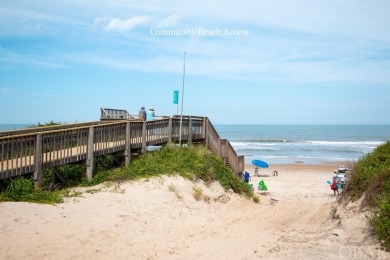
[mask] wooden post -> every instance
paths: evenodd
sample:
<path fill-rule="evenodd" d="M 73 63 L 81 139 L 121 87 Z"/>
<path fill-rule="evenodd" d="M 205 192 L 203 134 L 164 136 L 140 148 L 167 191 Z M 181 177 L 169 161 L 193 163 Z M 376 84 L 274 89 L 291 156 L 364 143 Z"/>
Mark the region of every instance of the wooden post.
<path fill-rule="evenodd" d="M 216 140 L 217 144 L 218 147 L 217 148 L 217 155 L 220 157 L 222 157 L 222 142 L 220 138 L 219 138 Z"/>
<path fill-rule="evenodd" d="M 168 127 L 168 142 L 171 143 L 172 141 L 172 118 L 169 118 Z"/>
<path fill-rule="evenodd" d="M 92 180 L 94 168 L 94 127 L 90 127 L 89 130 L 87 148 L 87 158 L 86 162 L 87 170 L 87 176 L 88 180 Z"/>
<path fill-rule="evenodd" d="M 202 122 L 202 139 L 205 139 L 206 137 L 206 117 L 203 117 Z"/>
<path fill-rule="evenodd" d="M 204 133 L 205 140 L 205 144 L 207 148 L 209 144 L 209 123 L 208 118 L 204 118 L 205 130 L 205 135 Z"/>
<path fill-rule="evenodd" d="M 221 147 L 220 150 L 220 157 L 224 158 L 226 160 L 228 156 L 227 155 L 227 151 L 226 153 L 227 147 L 227 140 L 225 139 L 221 139 L 220 142 Z"/>
<path fill-rule="evenodd" d="M 189 120 L 188 131 L 188 141 L 187 141 L 189 146 L 193 145 L 192 144 L 192 120 L 191 116 L 189 116 Z"/>
<path fill-rule="evenodd" d="M 234 169 L 236 170 L 236 173 L 244 171 L 245 167 L 245 160 L 244 156 L 240 155 L 242 156 L 238 156 L 238 169 Z"/>
<path fill-rule="evenodd" d="M 35 169 L 34 174 L 34 186 L 35 188 L 39 188 L 41 186 L 42 182 L 42 177 L 43 179 L 42 172 L 42 134 L 40 133 L 39 132 L 36 136 L 35 144 L 34 161 L 34 165 Z"/>
<path fill-rule="evenodd" d="M 147 139 L 146 131 L 147 133 L 146 128 L 146 123 L 144 120 L 142 128 L 142 144 L 141 153 L 145 153 L 146 149 L 146 137 Z"/>
<path fill-rule="evenodd" d="M 125 146 L 125 153 L 124 151 L 125 157 L 125 165 L 129 165 L 131 162 L 131 133 L 130 122 L 127 122 L 126 125 L 126 129 Z"/>

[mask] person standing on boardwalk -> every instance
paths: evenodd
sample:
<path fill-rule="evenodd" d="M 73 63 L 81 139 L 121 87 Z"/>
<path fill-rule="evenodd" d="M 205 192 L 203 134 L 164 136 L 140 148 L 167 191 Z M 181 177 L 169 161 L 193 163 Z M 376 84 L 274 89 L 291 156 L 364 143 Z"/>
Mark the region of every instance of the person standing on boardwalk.
<path fill-rule="evenodd" d="M 150 107 L 148 112 L 147 113 L 146 120 L 149 121 L 154 120 L 155 114 L 154 107 Z"/>
<path fill-rule="evenodd" d="M 146 119 L 147 114 L 144 106 L 142 106 L 139 112 L 139 119 L 143 120 L 147 120 Z"/>

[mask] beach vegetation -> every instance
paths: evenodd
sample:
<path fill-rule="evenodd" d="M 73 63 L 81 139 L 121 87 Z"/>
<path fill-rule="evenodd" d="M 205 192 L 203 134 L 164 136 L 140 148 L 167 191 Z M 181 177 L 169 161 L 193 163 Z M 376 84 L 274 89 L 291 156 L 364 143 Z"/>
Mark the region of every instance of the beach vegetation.
<path fill-rule="evenodd" d="M 362 207 L 369 207 L 373 212 L 373 216 L 370 221 L 371 224 L 383 246 L 386 250 L 390 251 L 390 167 L 390 141 L 387 141 L 386 143 L 378 147 L 355 163 L 353 167 L 353 173 L 349 182 L 344 189 L 341 195 L 341 201 L 356 200 L 363 197 Z"/>
<path fill-rule="evenodd" d="M 59 195 L 60 194 L 63 197 L 71 198 L 72 197 L 82 197 L 83 192 L 77 191 L 73 189 L 63 189 L 59 191 L 57 191 Z"/>
<path fill-rule="evenodd" d="M 204 181 L 206 185 L 214 181 L 218 181 L 225 190 L 232 190 L 237 193 L 252 199 L 254 194 L 247 185 L 236 176 L 231 169 L 227 167 L 222 159 L 214 154 L 205 146 L 198 146 L 178 147 L 174 144 L 168 144 L 157 151 L 151 151 L 141 155 L 128 166 L 107 170 L 100 171 L 95 175 L 91 181 L 84 180 L 81 184 L 83 186 L 95 185 L 105 181 L 135 180 L 143 178 L 160 177 L 164 175 L 172 176 L 179 175 L 186 179 L 194 181 L 199 180 Z"/>
<path fill-rule="evenodd" d="M 88 193 L 93 194 L 103 191 L 100 189 L 87 189 L 85 192 Z"/>
<path fill-rule="evenodd" d="M 182 196 L 180 195 L 176 185 L 172 183 L 168 185 L 168 190 L 171 192 L 175 193 L 175 194 L 178 199 L 182 199 Z"/>
<path fill-rule="evenodd" d="M 5 184 L 5 189 L 0 195 L 0 201 L 7 201 L 26 202 L 30 202 L 52 204 L 59 203 L 63 202 L 63 198 L 60 194 L 56 192 L 52 192 L 34 188 L 34 184 L 33 180 L 21 177 L 17 177 L 8 180 Z"/>
<path fill-rule="evenodd" d="M 186 179 L 193 181 L 202 180 L 207 186 L 214 181 L 218 181 L 225 190 L 231 190 L 248 198 L 253 198 L 254 194 L 252 190 L 242 181 L 237 176 L 231 169 L 227 167 L 222 159 L 214 154 L 205 146 L 197 146 L 179 147 L 174 144 L 168 144 L 158 150 L 145 153 L 134 159 L 130 165 L 116 168 L 109 168 L 120 165 L 120 159 L 115 155 L 100 157 L 97 160 L 98 169 L 91 180 L 86 179 L 86 167 L 83 165 L 73 164 L 61 166 L 56 169 L 65 181 L 66 179 L 66 184 L 62 184 L 62 188 L 68 189 L 77 186 L 90 187 L 104 182 L 109 183 L 115 183 L 116 187 L 114 191 L 123 193 L 119 186 L 122 181 L 130 180 L 147 179 L 153 177 L 160 178 L 165 175 L 172 176 L 179 175 Z M 61 196 L 66 197 L 75 195 L 65 192 L 56 190 L 59 186 L 53 184 L 56 178 L 52 169 L 44 171 L 43 189 L 34 189 L 33 180 L 25 178 L 12 179 L 4 187 L 13 186 L 1 194 L 0 199 L 4 201 L 27 201 L 43 203 L 52 203 L 61 202 Z M 175 189 L 173 192 L 180 198 L 176 187 L 170 185 L 169 189 Z M 38 199 L 39 193 L 42 199 Z M 48 194 L 52 194 L 50 198 Z"/>
<path fill-rule="evenodd" d="M 180 148 L 173 144 L 169 144 L 156 151 L 152 151 L 141 155 L 138 159 L 133 161 L 130 165 L 117 169 L 115 178 L 133 179 L 155 177 L 162 175 L 179 175 L 187 179 L 195 181 L 200 180 L 204 181 L 207 185 L 214 181 L 218 181 L 225 190 L 232 190 L 236 193 L 252 198 L 254 194 L 246 184 L 238 179 L 237 175 L 229 168 L 225 164 L 222 158 L 215 155 L 205 146 L 187 147 Z M 111 173 L 106 177 L 110 180 Z"/>
<path fill-rule="evenodd" d="M 37 122 L 39 123 L 35 124 L 28 125 L 28 128 L 45 127 L 48 126 L 53 126 L 65 124 L 67 123 L 56 122 L 52 120 L 49 121 L 44 123 Z"/>
<path fill-rule="evenodd" d="M 197 187 L 193 187 L 193 193 L 194 191 L 193 195 L 195 199 L 196 200 L 198 201 L 202 199 L 203 195 L 203 190 L 201 188 Z"/>
<path fill-rule="evenodd" d="M 172 183 L 168 185 L 168 190 L 171 192 L 176 192 L 177 190 L 177 186 L 174 184 Z"/>
<path fill-rule="evenodd" d="M 253 201 L 256 203 L 260 203 L 260 199 L 259 196 L 255 195 L 254 197 L 253 195 Z"/>

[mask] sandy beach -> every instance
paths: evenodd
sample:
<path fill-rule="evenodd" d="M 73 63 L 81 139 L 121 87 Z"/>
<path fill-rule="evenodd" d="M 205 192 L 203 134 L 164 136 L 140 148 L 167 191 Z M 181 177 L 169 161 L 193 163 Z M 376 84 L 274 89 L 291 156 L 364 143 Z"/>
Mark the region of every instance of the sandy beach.
<path fill-rule="evenodd" d="M 246 165 L 252 176 L 252 182 L 260 199 L 258 204 L 234 193 L 224 191 L 217 182 L 206 187 L 202 182 L 193 182 L 177 177 L 163 177 L 132 182 L 104 184 L 87 188 L 78 188 L 79 196 L 66 198 L 64 203 L 56 205 L 44 205 L 8 202 L 0 204 L 1 250 L 0 259 L 262 259 L 390 259 L 390 254 L 379 250 L 377 241 L 373 238 L 367 217 L 368 212 L 360 213 L 358 203 L 338 207 L 335 196 L 326 181 L 331 179 L 335 165 L 274 165 L 267 169 L 260 169 L 260 174 L 268 177 L 253 176 L 254 170 L 252 166 Z M 265 192 L 257 189 L 257 184 L 261 179 L 265 182 L 269 190 Z M 195 190 L 200 191 L 199 201 L 194 198 Z M 277 170 L 280 176 L 272 176 L 272 170 Z"/>

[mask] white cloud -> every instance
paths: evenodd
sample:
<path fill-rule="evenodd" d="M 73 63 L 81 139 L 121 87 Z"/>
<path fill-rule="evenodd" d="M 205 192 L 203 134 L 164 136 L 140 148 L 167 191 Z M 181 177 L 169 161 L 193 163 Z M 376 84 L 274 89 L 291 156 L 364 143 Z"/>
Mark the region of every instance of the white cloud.
<path fill-rule="evenodd" d="M 181 17 L 177 15 L 173 15 L 169 16 L 161 21 L 158 25 L 158 27 L 163 28 L 167 27 L 171 27 L 177 25 L 177 24 Z"/>
<path fill-rule="evenodd" d="M 119 18 L 107 17 L 99 17 L 95 19 L 95 23 L 101 24 L 100 23 L 104 24 L 103 28 L 107 31 L 125 31 L 130 30 L 138 26 L 146 25 L 147 24 L 151 21 L 151 17 L 149 16 L 137 16 L 129 19 L 123 20 Z"/>
<path fill-rule="evenodd" d="M 0 61 L 7 63 L 14 64 L 34 65 L 35 66 L 50 68 L 65 68 L 69 66 L 60 63 L 56 60 L 51 61 L 51 60 L 46 57 L 37 57 L 29 55 L 25 55 L 20 53 L 9 50 L 0 46 Z"/>

